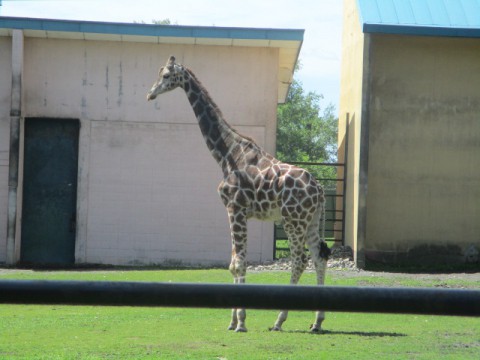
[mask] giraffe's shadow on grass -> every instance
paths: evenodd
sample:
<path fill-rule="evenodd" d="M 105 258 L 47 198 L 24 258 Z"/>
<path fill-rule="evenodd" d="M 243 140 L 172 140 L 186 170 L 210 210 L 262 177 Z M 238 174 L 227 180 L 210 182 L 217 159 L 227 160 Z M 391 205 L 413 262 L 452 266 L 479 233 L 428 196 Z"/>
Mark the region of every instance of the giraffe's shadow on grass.
<path fill-rule="evenodd" d="M 337 336 L 335 335 L 346 336 L 371 337 L 404 337 L 409 335 L 403 333 L 387 332 L 373 332 L 351 331 L 344 331 L 326 330 L 322 330 L 319 332 L 311 332 L 307 330 L 297 330 L 285 331 L 283 332 L 290 333 L 302 333 L 312 335 L 330 335 Z"/>

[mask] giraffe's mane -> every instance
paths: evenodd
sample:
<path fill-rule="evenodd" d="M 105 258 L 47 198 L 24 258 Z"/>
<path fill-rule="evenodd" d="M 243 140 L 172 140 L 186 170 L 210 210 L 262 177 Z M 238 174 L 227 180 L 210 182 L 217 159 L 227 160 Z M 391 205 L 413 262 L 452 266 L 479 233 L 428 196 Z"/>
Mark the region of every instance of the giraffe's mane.
<path fill-rule="evenodd" d="M 224 123 L 228 126 L 229 129 L 239 136 L 249 141 L 258 146 L 255 141 L 255 140 L 247 136 L 240 133 L 227 122 L 224 117 L 222 112 L 210 95 L 207 90 L 191 69 L 185 66 L 184 67 L 185 71 L 194 79 L 198 86 L 200 91 L 203 93 L 205 97 L 212 106 L 214 111 L 220 119 L 222 119 Z"/>
<path fill-rule="evenodd" d="M 202 92 L 209 102 L 213 107 L 214 111 L 223 119 L 224 119 L 223 115 L 220 109 L 214 101 L 206 89 L 201 82 L 190 68 L 186 67 L 184 67 L 185 69 L 188 73 L 196 82 L 198 86 L 200 91 Z"/>

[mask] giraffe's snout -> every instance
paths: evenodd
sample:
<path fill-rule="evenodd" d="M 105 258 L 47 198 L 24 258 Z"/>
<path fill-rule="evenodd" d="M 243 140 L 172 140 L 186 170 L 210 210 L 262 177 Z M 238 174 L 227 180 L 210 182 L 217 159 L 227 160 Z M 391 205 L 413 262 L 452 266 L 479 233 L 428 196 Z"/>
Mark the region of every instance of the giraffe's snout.
<path fill-rule="evenodd" d="M 147 101 L 154 100 L 156 97 L 155 93 L 154 95 L 152 91 L 151 91 L 147 93 Z"/>

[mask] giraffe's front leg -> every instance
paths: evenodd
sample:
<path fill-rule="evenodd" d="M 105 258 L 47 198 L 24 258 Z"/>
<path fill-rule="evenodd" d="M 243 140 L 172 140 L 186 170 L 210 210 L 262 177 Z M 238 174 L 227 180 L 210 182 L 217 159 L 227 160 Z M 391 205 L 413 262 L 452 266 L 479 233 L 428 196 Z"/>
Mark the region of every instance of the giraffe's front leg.
<path fill-rule="evenodd" d="M 232 244 L 232 257 L 229 269 L 233 276 L 235 284 L 245 284 L 246 266 L 247 227 L 247 219 L 245 210 L 237 207 L 232 206 L 227 208 L 229 215 Z M 246 315 L 245 309 L 241 308 L 239 309 L 232 309 L 232 318 L 228 330 L 234 330 L 237 332 L 246 332 L 247 330 L 245 325 Z"/>
<path fill-rule="evenodd" d="M 237 328 L 238 320 L 237 313 L 237 309 L 235 308 L 233 309 L 232 310 L 231 319 L 230 326 L 229 324 L 228 330 L 235 330 Z"/>

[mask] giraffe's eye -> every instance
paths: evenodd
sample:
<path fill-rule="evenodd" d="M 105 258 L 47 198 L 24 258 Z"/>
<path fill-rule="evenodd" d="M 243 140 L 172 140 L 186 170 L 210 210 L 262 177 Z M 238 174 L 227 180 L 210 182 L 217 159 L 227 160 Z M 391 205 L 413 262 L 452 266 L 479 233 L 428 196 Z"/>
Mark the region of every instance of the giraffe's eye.
<path fill-rule="evenodd" d="M 164 74 L 163 77 L 164 79 L 168 79 L 170 76 L 170 74 Z"/>

